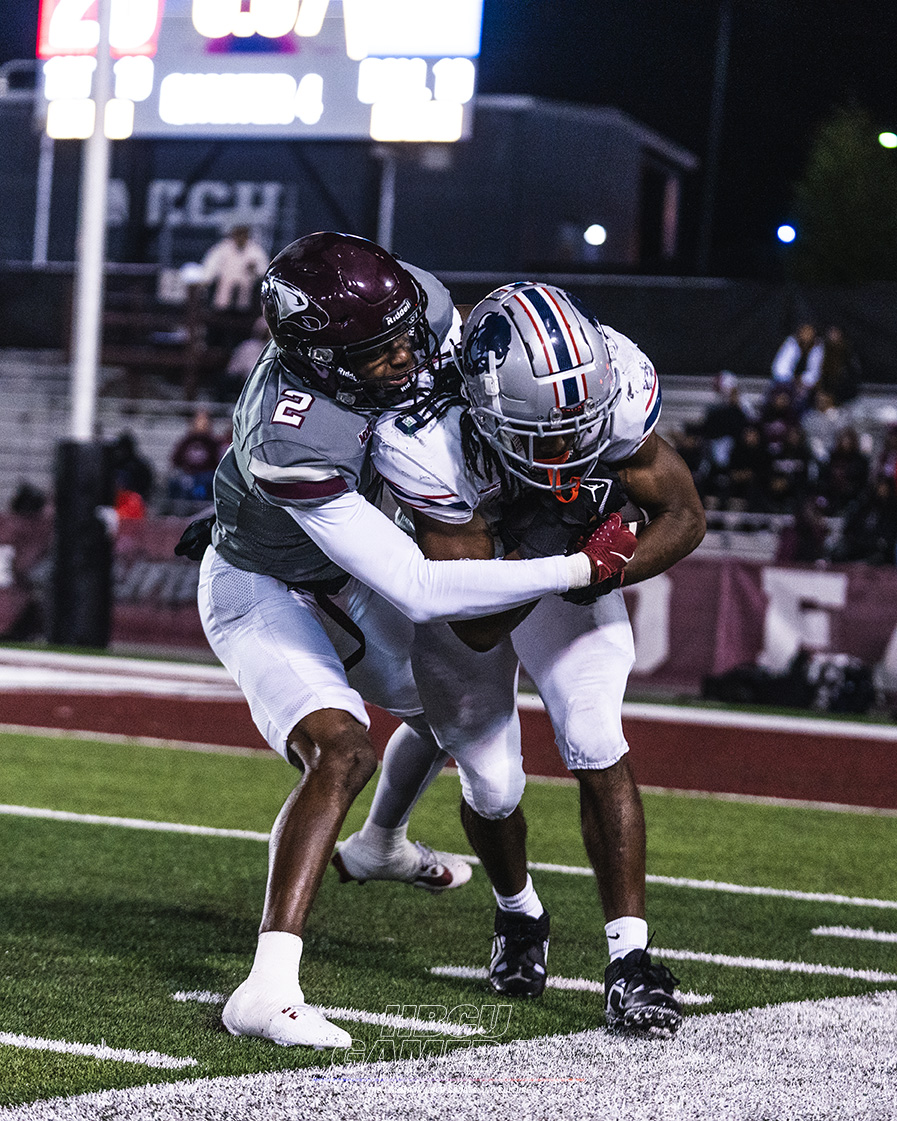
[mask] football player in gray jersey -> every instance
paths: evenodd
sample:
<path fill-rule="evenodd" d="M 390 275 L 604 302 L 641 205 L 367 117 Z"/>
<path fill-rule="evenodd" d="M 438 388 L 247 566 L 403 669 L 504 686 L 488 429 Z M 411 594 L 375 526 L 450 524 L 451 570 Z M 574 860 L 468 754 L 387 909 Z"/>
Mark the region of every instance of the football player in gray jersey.
<path fill-rule="evenodd" d="M 434 277 L 398 261 L 368 240 L 336 232 L 301 237 L 275 257 L 262 280 L 262 306 L 272 337 L 235 406 L 233 444 L 216 473 L 213 538 L 202 559 L 198 597 L 203 626 L 212 648 L 243 690 L 258 728 L 272 748 L 304 771 L 272 829 L 267 888 L 255 959 L 250 974 L 226 1003 L 222 1021 L 231 1034 L 265 1037 L 283 1045 L 349 1046 L 350 1036 L 306 1003 L 297 979 L 305 923 L 348 809 L 376 768 L 365 700 L 391 712 L 403 721 L 386 750 L 400 749 L 419 772 L 419 787 L 446 761 L 424 719 L 409 661 L 415 622 L 474 618 L 598 581 L 604 574 L 601 550 L 590 543 L 574 556 L 551 556 L 509 565 L 499 560 L 431 562 L 376 504 L 379 485 L 368 456 L 372 419 L 387 407 L 425 413 L 438 379 L 439 355 L 457 318 L 448 293 Z M 387 836 L 394 877 L 431 890 L 443 890 L 471 874 L 464 862 L 410 843 L 401 828 Z"/>

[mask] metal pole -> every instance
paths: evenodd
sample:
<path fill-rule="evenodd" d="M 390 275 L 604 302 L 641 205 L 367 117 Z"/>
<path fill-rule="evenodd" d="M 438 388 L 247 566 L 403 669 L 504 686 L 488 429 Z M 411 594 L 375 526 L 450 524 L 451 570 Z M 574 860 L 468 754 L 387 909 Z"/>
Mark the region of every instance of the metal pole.
<path fill-rule="evenodd" d="M 99 0 L 98 15 L 100 28 L 94 89 L 96 117 L 93 135 L 84 143 L 79 209 L 72 346 L 70 439 L 61 441 L 57 448 L 55 502 L 56 509 L 50 640 L 65 645 L 106 647 L 111 636 L 113 547 L 111 514 L 114 498 L 109 447 L 96 438 L 96 402 L 102 328 L 107 203 L 110 145 L 104 130 L 105 109 L 110 97 L 112 77 L 109 30 L 112 0 Z"/>
<path fill-rule="evenodd" d="M 79 228 L 77 245 L 72 348 L 71 415 L 71 436 L 76 442 L 87 443 L 94 439 L 96 425 L 96 401 L 102 328 L 107 202 L 110 154 L 110 143 L 104 132 L 105 108 L 111 97 L 112 81 L 112 62 L 110 54 L 110 23 L 112 0 L 98 0 L 99 38 L 94 85 L 96 119 L 93 134 L 84 143 L 79 209 Z"/>
<path fill-rule="evenodd" d="M 32 264 L 38 266 L 47 264 L 49 240 L 55 143 L 45 130 L 41 132 L 37 176 L 35 220 L 34 227 Z"/>
<path fill-rule="evenodd" d="M 697 264 L 698 275 L 706 275 L 709 267 L 719 156 L 730 45 L 733 4 L 733 0 L 721 0 L 715 52 L 715 61 L 705 171 L 704 188 L 701 212 Z"/>
<path fill-rule="evenodd" d="M 396 156 L 391 150 L 385 148 L 377 152 L 382 164 L 380 183 L 380 191 L 378 211 L 377 242 L 384 249 L 391 251 L 393 243 L 397 161 Z"/>

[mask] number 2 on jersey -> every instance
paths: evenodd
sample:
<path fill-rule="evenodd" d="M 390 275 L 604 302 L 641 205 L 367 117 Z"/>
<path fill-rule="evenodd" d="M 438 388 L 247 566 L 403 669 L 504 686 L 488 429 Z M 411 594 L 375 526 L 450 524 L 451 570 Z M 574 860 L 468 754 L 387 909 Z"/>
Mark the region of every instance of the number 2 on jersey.
<path fill-rule="evenodd" d="M 310 394 L 296 390 L 285 390 L 276 406 L 271 419 L 271 423 L 278 424 L 285 424 L 298 428 L 302 425 L 306 414 L 316 399 Z"/>

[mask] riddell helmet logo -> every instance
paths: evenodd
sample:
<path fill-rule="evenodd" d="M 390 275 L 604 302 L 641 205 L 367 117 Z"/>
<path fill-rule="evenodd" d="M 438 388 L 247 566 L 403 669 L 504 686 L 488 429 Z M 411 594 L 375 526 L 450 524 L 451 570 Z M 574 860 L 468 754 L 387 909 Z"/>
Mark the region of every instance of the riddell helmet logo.
<path fill-rule="evenodd" d="M 406 315 L 411 310 L 411 301 L 407 297 L 399 307 L 399 308 L 388 314 L 383 317 L 383 324 L 388 327 L 391 326 Z"/>
<path fill-rule="evenodd" d="M 327 326 L 330 320 L 325 310 L 318 305 L 305 293 L 294 285 L 280 278 L 267 278 L 264 283 L 266 298 L 272 298 L 276 308 L 277 317 L 280 322 L 288 321 L 296 324 L 306 331 L 317 331 Z"/>

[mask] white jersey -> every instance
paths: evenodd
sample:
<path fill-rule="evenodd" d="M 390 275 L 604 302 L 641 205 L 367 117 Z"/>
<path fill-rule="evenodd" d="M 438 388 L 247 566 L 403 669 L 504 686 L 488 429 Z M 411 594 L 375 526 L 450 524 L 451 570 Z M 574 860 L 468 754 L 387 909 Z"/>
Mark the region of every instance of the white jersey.
<path fill-rule="evenodd" d="M 489 500 L 498 497 L 501 483 L 492 473 L 483 478 L 470 471 L 465 463 L 462 447 L 460 424 L 463 406 L 453 406 L 444 417 L 414 429 L 405 418 L 388 413 L 378 420 L 372 442 L 372 461 L 400 504 L 443 522 L 468 523 L 478 509 L 490 520 Z M 611 467 L 634 455 L 657 425 L 661 409 L 661 393 L 657 375 L 651 362 L 630 339 L 604 326 L 610 357 L 620 376 L 621 396 L 614 411 L 611 439 L 601 455 L 601 461 Z"/>

